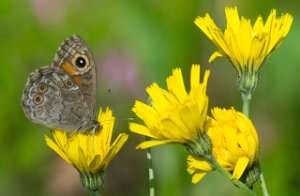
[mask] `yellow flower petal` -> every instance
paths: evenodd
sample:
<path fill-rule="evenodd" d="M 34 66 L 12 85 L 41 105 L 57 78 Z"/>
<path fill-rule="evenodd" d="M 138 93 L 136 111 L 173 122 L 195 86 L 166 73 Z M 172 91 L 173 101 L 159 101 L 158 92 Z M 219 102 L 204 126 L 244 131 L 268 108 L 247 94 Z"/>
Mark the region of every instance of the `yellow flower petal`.
<path fill-rule="evenodd" d="M 67 143 L 68 142 L 67 139 L 68 141 L 67 137 L 67 133 L 64 131 L 59 130 L 55 129 L 52 129 L 51 132 L 54 136 L 54 140 L 60 148 L 64 147 Z"/>
<path fill-rule="evenodd" d="M 168 132 L 168 137 L 171 137 L 175 139 L 173 140 L 179 139 L 188 140 L 191 135 L 189 135 L 189 131 L 183 126 L 182 126 L 178 123 L 176 123 L 180 120 L 179 117 L 177 122 L 173 120 L 169 119 L 163 119 L 161 122 L 161 123 L 163 127 L 168 127 L 169 130 L 173 130 L 170 132 Z M 164 134 L 162 133 L 162 135 L 166 135 Z"/>
<path fill-rule="evenodd" d="M 128 134 L 122 133 L 121 135 L 120 133 L 114 142 L 111 146 L 108 153 L 103 161 L 105 163 L 106 163 L 104 167 L 105 168 L 108 164 L 116 155 L 121 149 L 125 143 L 128 139 Z"/>
<path fill-rule="evenodd" d="M 190 82 L 190 88 L 192 89 L 197 88 L 197 87 L 200 82 L 200 66 L 198 65 L 192 65 L 191 71 Z"/>
<path fill-rule="evenodd" d="M 218 57 L 223 57 L 223 55 L 221 51 L 217 51 L 213 53 L 210 57 L 208 63 L 209 61 L 209 63 L 213 61 Z"/>
<path fill-rule="evenodd" d="M 159 138 L 154 134 L 152 134 L 148 128 L 142 125 L 135 123 L 129 123 L 129 128 L 132 132 L 143 135 L 153 138 Z"/>
<path fill-rule="evenodd" d="M 155 83 L 151 84 L 146 90 L 150 97 L 151 97 L 152 101 L 152 106 L 155 108 L 160 108 L 164 109 L 168 107 L 169 106 L 169 102 L 168 101 L 164 96 L 162 93 L 162 89 Z M 138 107 L 137 105 L 136 109 Z"/>
<path fill-rule="evenodd" d="M 145 149 L 159 145 L 173 143 L 176 141 L 166 140 L 152 140 L 150 141 L 146 141 L 139 144 L 136 148 L 139 149 Z"/>
<path fill-rule="evenodd" d="M 101 159 L 99 155 L 95 155 L 97 156 L 93 157 L 92 161 L 89 163 L 87 167 L 88 167 L 91 173 L 96 173 L 98 169 L 99 165 L 98 167 L 99 162 L 101 162 Z"/>
<path fill-rule="evenodd" d="M 191 156 L 187 156 L 189 157 L 187 158 L 189 166 L 188 170 L 191 172 L 193 172 L 193 169 L 197 169 L 207 172 L 212 171 L 212 168 L 207 161 L 197 159 Z"/>
<path fill-rule="evenodd" d="M 197 159 L 192 156 L 188 156 L 187 160 L 188 166 L 187 170 L 189 174 L 193 175 L 192 178 L 192 183 L 197 183 L 210 171 L 212 171 L 212 169 L 210 165 L 209 165 L 207 161 Z"/>
<path fill-rule="evenodd" d="M 60 156 L 69 164 L 72 165 L 72 163 L 60 147 L 52 140 L 47 136 L 43 136 L 45 137 L 46 144 L 52 149 Z"/>
<path fill-rule="evenodd" d="M 166 80 L 169 92 L 174 95 L 174 99 L 175 98 L 179 101 L 185 100 L 187 96 L 187 94 L 184 83 L 182 76 L 181 70 L 178 68 L 173 70 L 173 74 L 169 77 L 168 76 L 167 80 Z"/>
<path fill-rule="evenodd" d="M 247 167 L 249 163 L 249 158 L 245 157 L 240 157 L 237 162 L 235 167 L 231 178 L 234 180 L 238 180 L 240 178 Z"/>
<path fill-rule="evenodd" d="M 235 34 L 239 33 L 240 25 L 240 21 L 238 13 L 237 7 L 232 7 L 234 8 L 229 7 L 225 7 L 225 13 L 227 22 L 227 26 L 228 28 L 232 28 L 232 29 Z"/>
<path fill-rule="evenodd" d="M 201 172 L 194 174 L 192 178 L 192 183 L 195 184 L 199 182 L 207 173 L 208 172 Z"/>
<path fill-rule="evenodd" d="M 212 19 L 207 12 L 203 18 L 201 17 L 197 17 L 195 21 L 195 23 L 205 34 L 208 38 L 212 40 L 212 37 L 209 29 L 212 28 L 217 28 L 217 27 Z"/>

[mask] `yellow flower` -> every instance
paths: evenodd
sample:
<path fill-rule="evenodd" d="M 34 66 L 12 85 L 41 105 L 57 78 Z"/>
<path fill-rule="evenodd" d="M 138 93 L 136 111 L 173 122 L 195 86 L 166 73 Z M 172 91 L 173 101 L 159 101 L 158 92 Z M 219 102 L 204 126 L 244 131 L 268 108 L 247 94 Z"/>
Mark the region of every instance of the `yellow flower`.
<path fill-rule="evenodd" d="M 233 109 L 226 110 L 226 109 L 215 108 L 211 111 L 214 119 L 209 119 L 206 126 L 208 130 L 207 133 L 209 135 L 212 145 L 212 154 L 219 165 L 226 170 L 232 173 L 231 179 L 235 180 L 239 180 L 245 170 L 250 167 L 256 162 L 258 158 L 259 142 L 255 127 L 249 119 L 241 113 Z M 188 159 L 188 172 L 193 175 L 192 182 L 197 183 L 208 172 L 214 170 L 205 160 L 189 156 Z"/>
<path fill-rule="evenodd" d="M 47 136 L 45 136 L 46 144 L 51 148 L 58 154 L 68 163 L 76 168 L 80 173 L 82 183 L 85 185 L 83 181 L 95 180 L 99 180 L 99 175 L 103 175 L 105 169 L 121 148 L 128 139 L 128 135 L 124 133 L 119 134 L 115 141 L 111 145 L 111 141 L 115 118 L 113 117 L 112 112 L 108 107 L 104 113 L 100 107 L 100 112 L 97 120 L 100 121 L 101 129 L 94 134 L 90 132 L 86 133 L 71 133 L 56 129 L 52 130 L 51 132 L 53 136 L 54 140 L 51 139 Z M 91 182 L 87 182 L 88 185 Z M 97 189 L 99 187 L 93 187 Z"/>
<path fill-rule="evenodd" d="M 213 53 L 210 58 L 209 63 L 218 57 L 226 57 L 234 66 L 242 80 L 247 80 L 243 82 L 251 84 L 243 84 L 245 89 L 240 89 L 242 90 L 253 91 L 257 85 L 257 75 L 262 64 L 267 60 L 270 55 L 281 43 L 288 33 L 292 23 L 293 17 L 287 13 L 282 15 L 278 18 L 276 18 L 276 9 L 272 10 L 265 24 L 264 24 L 261 16 L 258 17 L 252 28 L 250 20 L 243 17 L 240 19 L 238 14 L 237 7 L 232 8 L 230 7 L 225 7 L 225 10 L 227 22 L 227 26 L 223 34 L 208 13 L 203 17 L 196 18 L 195 23 L 218 48 L 219 50 Z M 248 73 L 248 78 L 245 78 Z"/>
<path fill-rule="evenodd" d="M 207 69 L 204 74 L 204 78 L 202 83 L 200 83 L 200 65 L 193 65 L 191 69 L 190 84 L 190 91 L 187 93 L 180 68 L 174 69 L 172 75 L 166 79 L 168 91 L 161 88 L 155 83 L 146 89 L 152 101 L 150 106 L 137 100 L 132 110 L 138 117 L 144 121 L 145 125 L 134 123 L 129 123 L 129 129 L 133 132 L 153 138 L 153 140 L 143 142 L 136 148 L 147 148 L 158 145 L 169 143 L 173 143 L 186 144 L 192 142 L 205 132 L 204 125 L 206 118 L 208 103 L 208 99 L 206 92 L 207 81 L 210 73 Z"/>

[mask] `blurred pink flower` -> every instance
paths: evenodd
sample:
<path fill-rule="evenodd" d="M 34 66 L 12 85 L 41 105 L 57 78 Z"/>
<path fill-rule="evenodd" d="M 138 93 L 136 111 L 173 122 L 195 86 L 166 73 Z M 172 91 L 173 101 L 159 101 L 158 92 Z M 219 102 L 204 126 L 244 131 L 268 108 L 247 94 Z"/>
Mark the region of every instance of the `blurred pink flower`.
<path fill-rule="evenodd" d="M 140 80 L 137 65 L 133 57 L 127 54 L 122 51 L 118 51 L 114 50 L 115 51 L 110 52 L 102 62 L 98 69 L 98 74 L 100 82 L 103 81 L 105 82 L 108 89 L 122 93 L 126 92 L 128 96 L 132 95 L 134 97 L 141 94 L 143 90 L 139 91 L 138 89 L 142 89 Z"/>
<path fill-rule="evenodd" d="M 58 25 L 63 23 L 66 17 L 67 10 L 66 7 L 66 1 L 56 0 L 31 0 L 32 9 L 33 13 L 37 18 L 38 21 L 43 24 L 47 25 L 51 24 L 54 25 Z"/>

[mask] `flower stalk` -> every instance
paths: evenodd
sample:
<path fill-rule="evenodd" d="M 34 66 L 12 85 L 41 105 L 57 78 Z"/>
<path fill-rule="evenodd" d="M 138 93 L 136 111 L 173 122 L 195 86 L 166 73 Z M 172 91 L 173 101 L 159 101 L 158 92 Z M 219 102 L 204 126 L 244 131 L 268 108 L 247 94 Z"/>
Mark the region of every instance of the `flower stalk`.
<path fill-rule="evenodd" d="M 242 93 L 243 110 L 244 115 L 248 117 L 249 117 L 250 104 L 251 100 L 251 93 L 250 93 L 247 95 L 246 95 Z M 259 177 L 261 185 L 261 189 L 263 194 L 263 196 L 269 196 L 269 194 L 266 184 L 263 173 L 261 170 Z M 260 165 L 259 163 L 258 165 Z"/>
<path fill-rule="evenodd" d="M 227 171 L 223 169 L 223 166 L 222 168 L 212 156 L 210 160 L 208 160 L 211 165 L 212 168 L 216 170 L 221 174 L 231 181 L 234 185 L 240 188 L 246 192 L 249 196 L 254 196 L 256 195 L 255 191 L 251 190 L 248 186 L 239 180 L 233 180 L 230 173 Z"/>
<path fill-rule="evenodd" d="M 147 151 L 147 160 L 148 170 L 149 186 L 149 196 L 155 196 L 155 179 L 153 167 L 152 160 L 152 153 L 151 148 L 148 148 Z M 148 140 L 152 140 L 148 137 L 145 137 L 146 142 Z"/>
<path fill-rule="evenodd" d="M 261 189 L 264 196 L 269 196 L 269 192 L 268 192 L 265 180 L 262 172 L 261 171 L 259 178 L 260 176 L 261 185 Z"/>
<path fill-rule="evenodd" d="M 251 92 L 243 93 L 243 92 L 241 93 L 243 106 L 242 107 L 243 114 L 247 117 L 249 117 L 249 114 L 250 104 L 252 96 Z"/>

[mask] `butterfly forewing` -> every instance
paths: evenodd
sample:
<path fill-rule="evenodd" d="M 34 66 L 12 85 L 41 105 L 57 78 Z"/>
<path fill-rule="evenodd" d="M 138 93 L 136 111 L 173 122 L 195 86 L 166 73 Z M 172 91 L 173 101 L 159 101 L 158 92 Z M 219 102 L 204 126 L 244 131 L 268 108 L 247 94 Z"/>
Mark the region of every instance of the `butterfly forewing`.
<path fill-rule="evenodd" d="M 59 48 L 54 58 L 52 65 L 51 65 L 54 69 L 63 70 L 73 78 L 75 82 L 79 87 L 89 106 L 91 110 L 90 111 L 95 118 L 98 112 L 97 108 L 97 84 L 96 69 L 96 65 L 93 57 L 87 45 L 82 38 L 76 35 L 73 35 L 68 39 L 63 42 Z"/>

